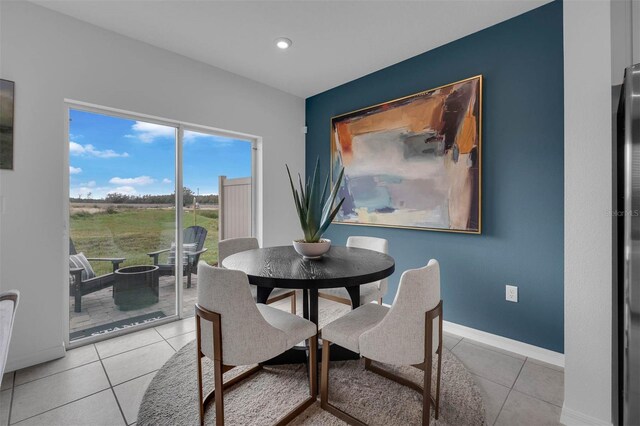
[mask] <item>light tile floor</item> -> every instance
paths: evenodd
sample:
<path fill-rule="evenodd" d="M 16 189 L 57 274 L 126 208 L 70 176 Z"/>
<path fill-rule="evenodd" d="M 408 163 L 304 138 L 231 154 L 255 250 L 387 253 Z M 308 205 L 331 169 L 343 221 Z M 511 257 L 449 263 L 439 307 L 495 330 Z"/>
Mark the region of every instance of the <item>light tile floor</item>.
<path fill-rule="evenodd" d="M 135 423 L 140 402 L 146 389 L 156 372 L 173 353 L 194 338 L 195 321 L 191 317 L 181 321 L 163 325 L 69 351 L 64 358 L 4 375 L 0 391 L 0 425 L 130 425 Z M 558 425 L 563 398 L 563 369 L 450 334 L 445 334 L 444 343 L 465 365 L 472 374 L 485 399 L 487 425 Z M 273 305 L 287 311 L 290 302 L 286 300 Z M 330 303 L 321 299 L 320 304 Z"/>

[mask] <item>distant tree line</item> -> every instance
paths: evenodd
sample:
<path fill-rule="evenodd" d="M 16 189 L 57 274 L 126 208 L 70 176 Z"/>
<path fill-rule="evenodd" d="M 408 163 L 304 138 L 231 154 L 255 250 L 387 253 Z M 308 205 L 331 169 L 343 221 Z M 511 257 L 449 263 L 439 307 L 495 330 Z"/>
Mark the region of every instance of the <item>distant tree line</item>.
<path fill-rule="evenodd" d="M 131 195 L 115 192 L 109 194 L 103 199 L 93 199 L 90 192 L 84 197 L 70 197 L 70 201 L 78 203 L 85 202 L 119 204 L 173 204 L 175 200 L 175 193 L 163 195 Z M 193 205 L 195 199 L 200 204 L 218 204 L 218 194 L 202 195 L 196 196 L 194 192 L 189 188 L 185 187 L 183 190 L 183 206 Z"/>

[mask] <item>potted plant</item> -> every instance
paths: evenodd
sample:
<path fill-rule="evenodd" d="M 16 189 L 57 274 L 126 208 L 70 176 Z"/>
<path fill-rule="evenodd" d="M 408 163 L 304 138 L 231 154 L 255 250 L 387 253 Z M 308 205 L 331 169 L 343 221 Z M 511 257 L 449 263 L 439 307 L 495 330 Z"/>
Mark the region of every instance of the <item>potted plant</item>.
<path fill-rule="evenodd" d="M 320 259 L 330 248 L 331 240 L 321 238 L 338 212 L 344 201 L 343 197 L 334 209 L 333 207 L 344 173 L 344 168 L 342 168 L 330 194 L 326 194 L 329 187 L 329 176 L 327 176 L 324 186 L 320 188 L 319 159 L 317 159 L 314 173 L 312 178 L 307 180 L 304 186 L 298 173 L 299 191 L 295 187 L 288 165 L 286 167 L 290 182 L 296 209 L 304 236 L 303 239 L 293 241 L 293 245 L 296 251 L 306 259 Z"/>

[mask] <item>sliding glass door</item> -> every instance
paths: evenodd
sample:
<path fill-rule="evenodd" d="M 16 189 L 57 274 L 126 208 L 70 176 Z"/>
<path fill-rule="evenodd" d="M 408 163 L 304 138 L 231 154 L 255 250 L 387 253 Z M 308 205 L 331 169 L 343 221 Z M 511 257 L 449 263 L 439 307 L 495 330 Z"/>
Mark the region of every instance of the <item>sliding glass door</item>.
<path fill-rule="evenodd" d="M 197 127 L 187 127 L 178 123 L 70 104 L 69 115 L 69 341 L 78 344 L 83 339 L 100 339 L 164 319 L 193 316 L 198 286 L 197 265 L 200 260 L 216 266 L 218 260 L 217 244 L 220 239 L 255 235 L 255 187 L 254 168 L 255 140 Z"/>
<path fill-rule="evenodd" d="M 92 111 L 69 108 L 69 265 L 70 271 L 69 294 L 69 341 L 107 334 L 175 315 L 177 302 L 175 273 L 176 259 L 175 237 L 176 233 L 176 151 L 178 132 L 177 127 Z"/>

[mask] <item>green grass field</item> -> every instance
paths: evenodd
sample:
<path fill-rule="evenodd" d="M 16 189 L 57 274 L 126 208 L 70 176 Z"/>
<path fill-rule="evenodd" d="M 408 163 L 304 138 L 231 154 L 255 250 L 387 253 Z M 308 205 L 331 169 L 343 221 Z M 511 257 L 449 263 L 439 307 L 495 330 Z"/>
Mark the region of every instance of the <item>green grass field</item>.
<path fill-rule="evenodd" d="M 95 213 L 78 212 L 70 215 L 70 234 L 78 252 L 82 252 L 88 257 L 125 257 L 126 261 L 121 266 L 152 264 L 152 259 L 146 253 L 170 247 L 175 235 L 175 213 L 173 209 L 163 208 L 112 208 Z M 195 224 L 206 228 L 208 232 L 205 245 L 208 250 L 199 258 L 211 264 L 217 262 L 218 218 L 218 210 L 198 210 L 194 220 L 193 211 L 184 211 L 184 228 Z M 107 262 L 91 262 L 97 276 L 111 271 L 111 264 Z M 166 262 L 166 253 L 160 256 L 160 263 Z"/>

